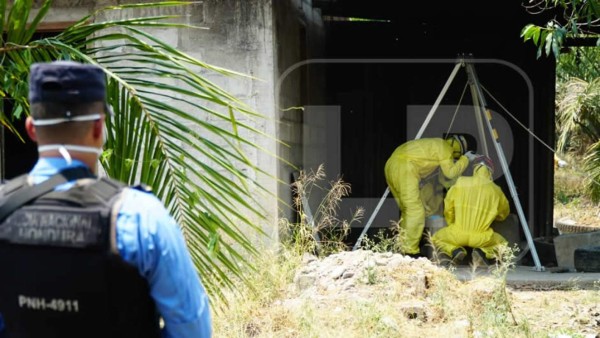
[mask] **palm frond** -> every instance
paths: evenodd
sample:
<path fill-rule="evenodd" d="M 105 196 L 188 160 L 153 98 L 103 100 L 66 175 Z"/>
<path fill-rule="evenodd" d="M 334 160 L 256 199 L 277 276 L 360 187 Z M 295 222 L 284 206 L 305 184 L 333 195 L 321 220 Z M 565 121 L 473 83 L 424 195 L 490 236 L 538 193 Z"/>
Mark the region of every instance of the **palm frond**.
<path fill-rule="evenodd" d="M 579 78 L 571 78 L 570 80 L 562 84 L 559 90 L 560 94 L 558 98 L 557 110 L 558 136 L 557 147 L 560 152 L 565 151 L 570 142 L 575 135 L 585 137 L 594 142 L 600 139 L 600 77 L 589 82 Z"/>
<path fill-rule="evenodd" d="M 600 141 L 593 144 L 588 151 L 586 156 L 584 158 L 584 168 L 587 174 L 587 180 L 586 185 L 587 190 L 590 195 L 591 199 L 595 202 L 600 202 Z"/>

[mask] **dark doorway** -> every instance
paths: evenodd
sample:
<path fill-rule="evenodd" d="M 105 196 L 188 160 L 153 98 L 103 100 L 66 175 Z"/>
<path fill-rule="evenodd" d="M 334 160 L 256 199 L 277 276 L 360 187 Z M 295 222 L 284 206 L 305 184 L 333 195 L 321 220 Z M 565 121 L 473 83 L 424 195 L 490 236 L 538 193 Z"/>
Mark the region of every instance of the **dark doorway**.
<path fill-rule="evenodd" d="M 2 126 L 2 134 L 3 138 L 2 143 L 2 180 L 7 180 L 28 172 L 31 170 L 38 158 L 36 144 L 29 139 L 25 131 L 24 122 L 25 117 L 24 116 L 20 119 L 13 121 L 14 126 L 21 138 L 7 128 Z M 11 109 L 6 111 L 13 111 Z"/>
<path fill-rule="evenodd" d="M 16 133 L 12 132 L 9 128 L 2 126 L 0 132 L 0 181 L 8 180 L 30 171 L 38 158 L 36 143 L 30 140 L 26 133 L 24 124 L 26 116 L 24 114 L 17 118 L 12 118 L 13 107 L 10 98 L 3 101 L 5 114 L 10 118 Z M 62 30 L 67 27 L 69 23 L 41 24 L 40 26 L 41 31 L 33 35 L 33 40 L 55 36 Z"/>

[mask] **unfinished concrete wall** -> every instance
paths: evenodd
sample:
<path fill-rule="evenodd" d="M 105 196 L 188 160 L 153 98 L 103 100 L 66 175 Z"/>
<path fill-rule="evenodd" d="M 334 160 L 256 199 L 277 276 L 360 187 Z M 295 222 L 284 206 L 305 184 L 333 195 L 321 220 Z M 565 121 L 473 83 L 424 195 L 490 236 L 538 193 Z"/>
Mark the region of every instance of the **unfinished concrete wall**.
<path fill-rule="evenodd" d="M 221 87 L 265 116 L 265 119 L 249 120 L 242 120 L 268 135 L 276 135 L 276 116 L 274 108 L 274 71 L 272 5 L 271 0 L 206 0 L 189 6 L 157 9 L 142 9 L 108 12 L 98 16 L 98 20 L 104 20 L 140 16 L 149 16 L 170 14 L 183 16 L 176 21 L 208 29 L 152 29 L 150 33 L 184 52 L 209 64 L 250 75 L 256 78 L 230 77 L 203 69 L 198 70 L 205 78 Z M 123 2 L 108 0 L 101 1 L 81 0 L 56 0 L 47 17 L 48 22 L 75 21 L 93 10 Z M 275 177 L 277 173 L 277 162 L 274 156 L 247 147 L 246 154 L 252 163 L 258 163 L 267 174 L 255 177 L 267 191 L 275 193 L 278 189 Z M 277 240 L 277 221 L 278 213 L 276 196 L 262 193 L 255 189 L 256 197 L 255 201 L 264 209 L 266 220 L 260 221 L 265 232 L 272 236 L 267 241 Z M 252 134 L 241 134 L 274 155 L 277 151 L 274 140 Z M 200 117 L 208 120 L 212 118 L 199 110 Z M 225 146 L 224 142 L 217 140 L 219 144 Z M 224 128 L 232 127 L 223 123 Z"/>
<path fill-rule="evenodd" d="M 214 73 L 204 74 L 208 79 L 221 86 L 263 115 L 265 119 L 252 121 L 248 120 L 244 121 L 268 135 L 274 136 L 276 132 L 276 119 L 274 107 L 273 38 L 272 5 L 270 0 L 211 0 L 202 2 L 203 12 L 202 21 L 194 24 L 209 28 L 209 30 L 197 32 L 186 30 L 179 35 L 178 45 L 180 49 L 208 63 L 253 76 L 256 79 L 233 78 Z M 277 160 L 271 155 L 252 149 L 246 149 L 247 155 L 251 162 L 259 164 L 260 168 L 273 177 L 262 176 L 256 177 L 260 183 L 269 192 L 276 192 Z M 277 196 L 264 194 L 255 189 L 256 201 L 265 211 L 266 219 L 263 223 L 263 229 L 273 241 L 277 241 Z M 275 140 L 247 133 L 242 135 L 271 153 L 276 154 Z"/>
<path fill-rule="evenodd" d="M 303 156 L 305 139 L 303 124 L 305 119 L 304 107 L 312 103 L 320 101 L 323 90 L 325 74 L 316 71 L 306 64 L 306 60 L 317 58 L 323 55 L 324 45 L 324 35 L 323 24 L 320 11 L 313 8 L 310 0 L 274 1 L 275 25 L 276 37 L 275 41 L 276 59 L 276 68 L 275 97 L 277 104 L 277 110 L 276 115 L 279 120 L 278 138 L 286 144 L 278 146 L 278 152 L 281 157 L 290 163 L 280 162 L 278 168 L 279 176 L 284 182 L 279 185 L 278 194 L 280 198 L 280 216 L 293 220 L 294 214 L 290 206 L 292 202 L 292 191 L 289 185 L 293 180 L 293 174 L 304 168 L 304 160 Z"/>

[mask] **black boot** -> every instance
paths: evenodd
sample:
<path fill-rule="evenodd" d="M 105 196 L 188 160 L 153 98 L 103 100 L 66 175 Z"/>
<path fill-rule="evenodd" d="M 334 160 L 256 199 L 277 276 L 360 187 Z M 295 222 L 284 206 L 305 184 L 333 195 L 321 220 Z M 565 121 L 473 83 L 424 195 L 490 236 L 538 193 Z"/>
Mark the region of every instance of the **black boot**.
<path fill-rule="evenodd" d="M 472 252 L 472 264 L 476 266 L 479 265 L 484 266 L 488 266 L 496 264 L 494 259 L 488 259 L 485 254 L 482 250 L 478 248 L 474 248 Z"/>
<path fill-rule="evenodd" d="M 456 249 L 452 252 L 452 257 L 451 264 L 455 266 L 461 263 L 466 256 L 466 252 L 464 249 L 460 248 Z"/>

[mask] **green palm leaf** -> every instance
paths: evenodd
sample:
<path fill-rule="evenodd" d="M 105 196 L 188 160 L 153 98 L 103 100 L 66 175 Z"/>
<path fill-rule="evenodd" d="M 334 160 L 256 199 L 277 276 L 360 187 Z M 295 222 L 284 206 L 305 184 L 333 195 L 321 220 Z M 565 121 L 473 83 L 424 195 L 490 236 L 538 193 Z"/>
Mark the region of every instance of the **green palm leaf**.
<path fill-rule="evenodd" d="M 250 259 L 256 252 L 247 232 L 262 234 L 260 223 L 264 213 L 253 201 L 255 192 L 247 188 L 252 186 L 266 193 L 252 177 L 262 171 L 248 160 L 242 149 L 263 150 L 248 140 L 263 135 L 248 122 L 262 117 L 249 107 L 199 74 L 208 71 L 233 76 L 241 75 L 197 60 L 145 32 L 146 28 L 168 27 L 193 29 L 189 26 L 167 22 L 173 16 L 162 16 L 95 22 L 97 12 L 83 18 L 60 34 L 52 38 L 32 40 L 37 26 L 51 5 L 47 0 L 30 25 L 26 25 L 32 6 L 32 0 L 16 0 L 2 22 L 7 31 L 0 52 L 3 56 L 1 75 L 3 83 L 0 95 L 13 98 L 15 109 L 11 115 L 17 117 L 22 112 L 29 113 L 26 81 L 29 67 L 32 63 L 57 59 L 69 59 L 98 65 L 105 70 L 108 80 L 108 100 L 116 115 L 107 121 L 109 132 L 101 164 L 109 176 L 133 185 L 140 182 L 150 186 L 182 226 L 193 260 L 202 276 L 209 293 L 220 296 L 222 287 L 235 287 L 231 276 L 240 276 L 243 266 L 251 266 Z M 103 10 L 114 11 L 144 7 L 183 6 L 189 2 L 170 2 L 114 6 Z M 11 117 L 2 115 L 0 121 L 7 126 L 11 126 Z M 0 6 L 7 8 L 6 0 L 0 0 Z M 253 136 L 247 139 L 241 134 Z"/>
<path fill-rule="evenodd" d="M 579 78 L 574 77 L 560 84 L 557 108 L 558 136 L 557 146 L 559 151 L 565 151 L 570 142 L 575 138 L 579 139 L 584 136 L 588 141 L 592 143 L 600 140 L 600 78 L 596 78 L 588 82 Z"/>

